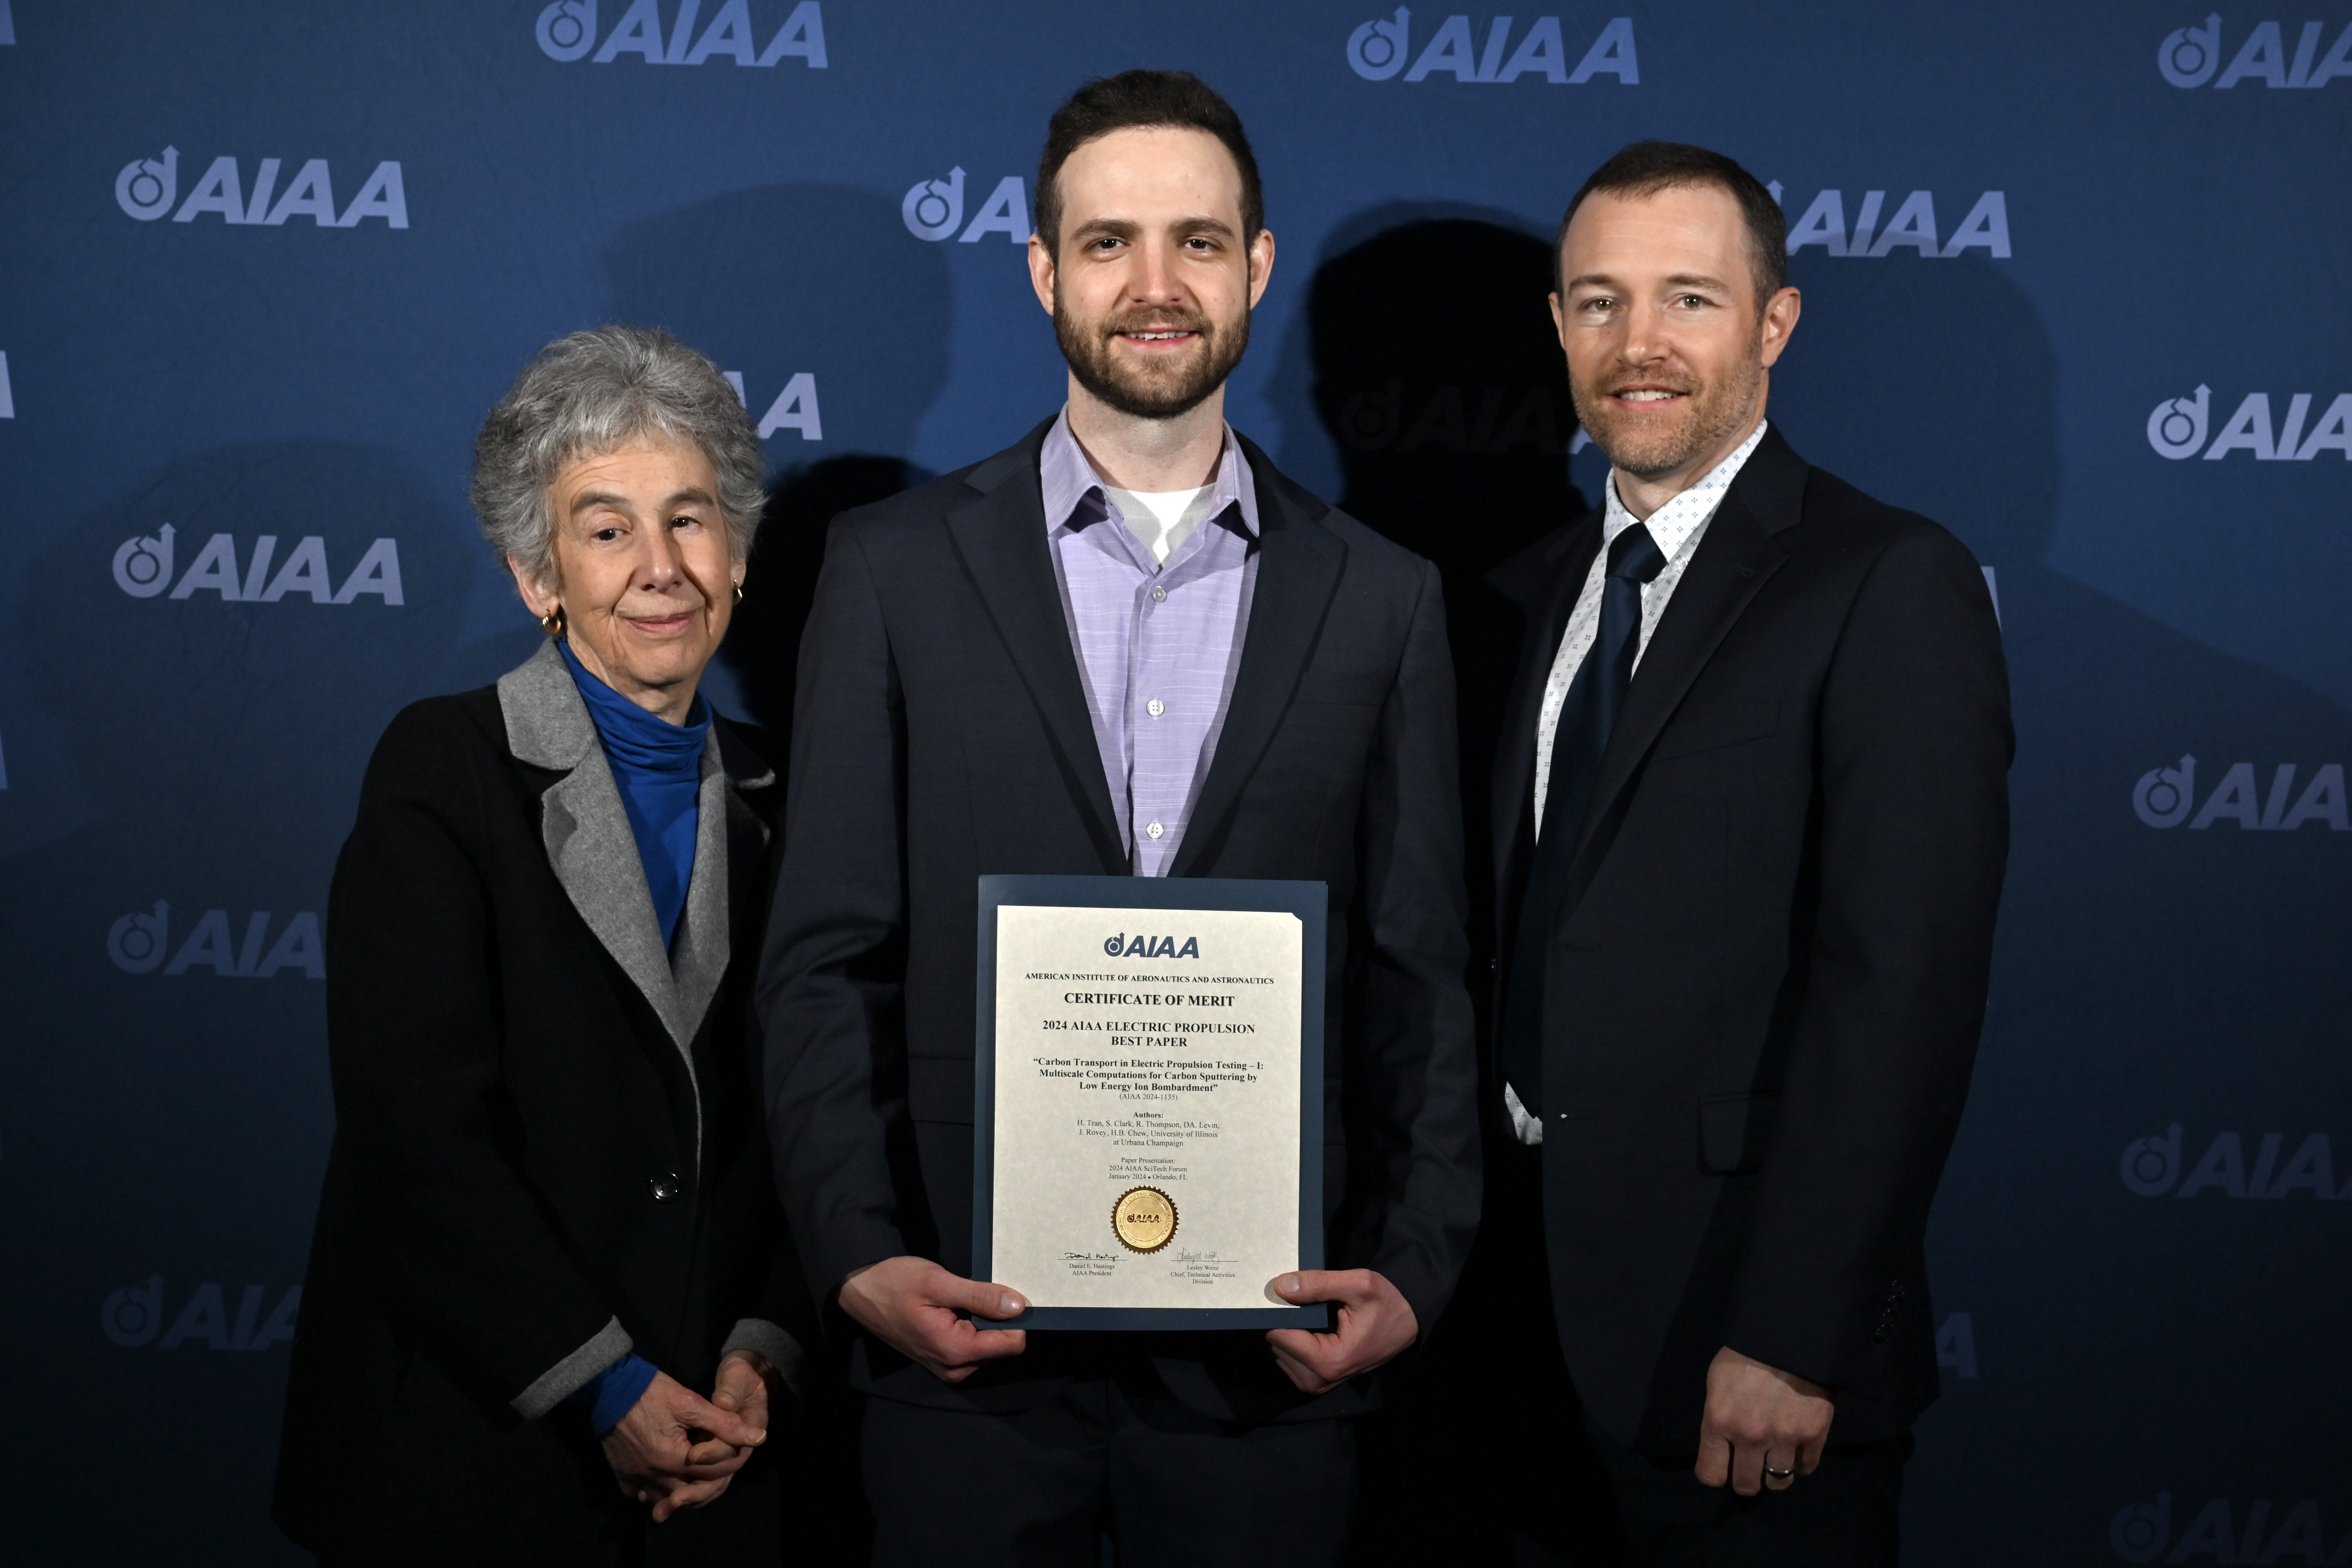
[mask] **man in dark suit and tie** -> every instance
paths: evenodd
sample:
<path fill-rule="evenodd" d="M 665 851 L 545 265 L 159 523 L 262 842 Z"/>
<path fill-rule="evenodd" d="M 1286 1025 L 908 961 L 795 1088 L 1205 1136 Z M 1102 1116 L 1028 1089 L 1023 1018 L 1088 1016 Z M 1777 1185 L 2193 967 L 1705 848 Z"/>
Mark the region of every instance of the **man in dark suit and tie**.
<path fill-rule="evenodd" d="M 1515 1436 L 1499 1444 L 1503 1504 L 1527 1549 L 1565 1563 L 1892 1563 L 1909 1424 L 1938 1387 L 1922 1243 L 1930 1203 L 1961 1113 L 1980 1024 L 2007 839 L 2008 693 L 1995 612 L 1977 563 L 1939 526 L 1875 501 L 1802 460 L 1764 419 L 1769 375 L 1800 316 L 1775 200 L 1731 159 L 1691 146 L 1643 142 L 1618 153 L 1584 184 L 1562 222 L 1554 309 L 1580 421 L 1612 465 L 1602 507 L 1528 549 L 1492 578 L 1524 612 L 1525 646 L 1493 789 L 1498 897 L 1496 1144 L 1479 1270 L 1501 1295 L 1494 1399 Z"/>
<path fill-rule="evenodd" d="M 1254 159 L 1234 110 L 1193 77 L 1140 70 L 1087 85 L 1054 116 L 1040 171 L 1031 273 L 1070 369 L 1066 406 L 1004 453 L 835 522 L 801 657 L 784 857 L 759 991 L 778 1184 L 819 1294 L 856 1325 L 853 1378 L 867 1397 L 863 1460 L 882 1563 L 1096 1563 L 1107 1532 L 1124 1564 L 1328 1563 L 1343 1541 L 1354 1471 L 1354 1420 L 1376 1403 L 1369 1374 L 1427 1331 L 1448 1297 L 1477 1218 L 1475 1035 L 1468 999 L 1451 670 L 1436 572 L 1292 484 L 1223 422 L 1223 393 L 1274 259 Z M 1333 1332 L 1034 1335 L 984 1325 L 1024 1310 L 1017 1293 L 971 1279 L 977 881 L 990 872 L 1318 879 L 1329 888 L 1324 1176 L 1328 1268 L 1268 1281 L 1280 1300 L 1337 1303 Z"/>

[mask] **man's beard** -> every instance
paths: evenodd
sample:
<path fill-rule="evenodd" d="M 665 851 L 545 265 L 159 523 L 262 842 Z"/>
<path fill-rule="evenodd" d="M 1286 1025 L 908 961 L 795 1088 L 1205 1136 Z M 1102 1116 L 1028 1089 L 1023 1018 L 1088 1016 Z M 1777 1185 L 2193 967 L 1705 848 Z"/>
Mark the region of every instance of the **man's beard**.
<path fill-rule="evenodd" d="M 1727 381 L 1707 386 L 1685 375 L 1647 376 L 1615 374 L 1609 379 L 1617 385 L 1631 382 L 1662 383 L 1687 397 L 1686 415 L 1675 427 L 1637 433 L 1614 426 L 1622 406 L 1607 389 L 1580 385 L 1571 378 L 1571 398 L 1580 426 L 1615 468 L 1643 479 L 1672 474 L 1714 450 L 1749 419 L 1762 378 L 1761 355 L 1752 355 Z"/>
<path fill-rule="evenodd" d="M 1241 360 L 1248 341 L 1249 317 L 1245 310 L 1228 325 L 1219 327 L 1196 311 L 1171 307 L 1126 310 L 1096 324 L 1080 321 L 1066 310 L 1057 293 L 1054 316 L 1056 341 L 1076 379 L 1090 395 L 1124 415 L 1145 419 L 1172 419 L 1192 411 L 1216 391 Z M 1191 353 L 1167 363 L 1139 366 L 1116 359 L 1113 342 L 1123 332 L 1167 330 L 1194 332 L 1196 346 Z"/>

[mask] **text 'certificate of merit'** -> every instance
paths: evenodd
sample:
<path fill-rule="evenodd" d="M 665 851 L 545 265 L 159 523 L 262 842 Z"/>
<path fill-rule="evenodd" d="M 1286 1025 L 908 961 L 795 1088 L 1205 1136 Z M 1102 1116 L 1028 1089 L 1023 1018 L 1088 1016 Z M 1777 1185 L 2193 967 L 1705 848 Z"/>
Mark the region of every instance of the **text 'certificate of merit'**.
<path fill-rule="evenodd" d="M 1327 1307 L 1291 1308 L 1268 1291 L 1277 1275 L 1322 1266 L 1322 1056 L 1326 887 L 1320 882 L 1010 876 L 982 878 L 975 1133 L 974 1276 L 1014 1288 L 1032 1304 L 1020 1326 L 1045 1329 L 1174 1329 L 1327 1325 Z"/>

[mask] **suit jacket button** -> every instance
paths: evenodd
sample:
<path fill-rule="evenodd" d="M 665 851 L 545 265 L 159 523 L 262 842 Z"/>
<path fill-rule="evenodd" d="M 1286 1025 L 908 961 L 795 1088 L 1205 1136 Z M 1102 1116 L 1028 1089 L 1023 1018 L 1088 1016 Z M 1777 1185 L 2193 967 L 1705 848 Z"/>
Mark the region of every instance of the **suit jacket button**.
<path fill-rule="evenodd" d="M 679 1196 L 682 1191 L 682 1184 L 677 1173 L 672 1172 L 649 1179 L 648 1185 L 652 1198 L 658 1203 L 668 1203 Z"/>

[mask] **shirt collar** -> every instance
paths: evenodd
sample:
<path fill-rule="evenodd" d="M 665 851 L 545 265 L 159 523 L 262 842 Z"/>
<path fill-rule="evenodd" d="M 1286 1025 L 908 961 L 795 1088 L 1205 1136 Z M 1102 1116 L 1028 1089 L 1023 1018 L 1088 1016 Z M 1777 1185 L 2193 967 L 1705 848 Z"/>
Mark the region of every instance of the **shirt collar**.
<path fill-rule="evenodd" d="M 1045 512 L 1049 531 L 1066 526 L 1076 530 L 1108 517 L 1105 483 L 1069 429 L 1066 405 L 1045 437 L 1040 455 L 1040 472 Z M 1213 488 L 1208 521 L 1222 521 L 1230 510 L 1237 511 L 1241 531 L 1253 540 L 1260 534 L 1253 474 L 1229 424 L 1223 429 L 1223 446 Z"/>
<path fill-rule="evenodd" d="M 1734 479 L 1763 437 L 1769 423 L 1762 421 L 1737 449 L 1694 484 L 1675 495 L 1645 520 L 1636 520 L 1620 500 L 1613 468 L 1605 487 L 1604 542 L 1611 542 L 1637 521 L 1644 521 L 1664 559 L 1672 560 L 1691 538 L 1708 522 Z"/>

